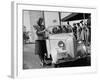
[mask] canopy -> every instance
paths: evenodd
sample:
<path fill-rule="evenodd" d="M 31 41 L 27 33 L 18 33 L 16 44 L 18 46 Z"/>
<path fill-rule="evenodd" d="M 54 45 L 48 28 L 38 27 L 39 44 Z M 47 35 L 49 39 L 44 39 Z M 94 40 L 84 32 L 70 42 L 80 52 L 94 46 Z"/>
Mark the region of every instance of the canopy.
<path fill-rule="evenodd" d="M 91 14 L 89 13 L 74 13 L 70 14 L 70 15 L 65 17 L 62 19 L 60 20 L 64 22 L 67 21 L 71 21 L 75 20 L 88 19 L 89 18 Z"/>

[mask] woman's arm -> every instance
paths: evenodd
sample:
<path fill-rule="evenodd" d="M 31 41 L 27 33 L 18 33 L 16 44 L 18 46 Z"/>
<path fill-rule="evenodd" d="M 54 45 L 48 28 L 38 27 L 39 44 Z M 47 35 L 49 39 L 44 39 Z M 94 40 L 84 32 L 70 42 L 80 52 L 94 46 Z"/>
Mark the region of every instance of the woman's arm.
<path fill-rule="evenodd" d="M 46 31 L 46 29 L 45 29 L 41 31 L 36 31 L 40 34 Z"/>

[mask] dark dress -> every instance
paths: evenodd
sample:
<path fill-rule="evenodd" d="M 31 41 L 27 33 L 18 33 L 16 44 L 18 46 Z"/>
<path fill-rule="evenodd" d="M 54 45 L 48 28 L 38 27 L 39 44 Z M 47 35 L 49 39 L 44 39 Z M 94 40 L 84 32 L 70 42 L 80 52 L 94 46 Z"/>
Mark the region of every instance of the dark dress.
<path fill-rule="evenodd" d="M 45 55 L 47 55 L 46 43 L 45 36 L 45 32 L 39 33 L 39 32 L 44 30 L 43 26 L 39 29 L 41 30 L 37 30 L 36 34 L 38 35 L 38 40 L 36 40 L 36 46 L 35 53 L 38 54 L 40 59 L 43 64 L 46 62 L 44 62 L 45 58 Z"/>

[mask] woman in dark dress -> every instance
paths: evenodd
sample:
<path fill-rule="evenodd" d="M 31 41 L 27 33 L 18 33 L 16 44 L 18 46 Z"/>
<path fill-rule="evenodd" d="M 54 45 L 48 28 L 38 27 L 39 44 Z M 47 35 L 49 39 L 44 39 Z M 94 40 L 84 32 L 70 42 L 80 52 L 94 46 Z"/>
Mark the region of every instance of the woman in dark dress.
<path fill-rule="evenodd" d="M 45 62 L 45 58 L 44 60 L 45 56 L 46 55 L 47 55 L 46 43 L 45 36 L 45 30 L 46 32 L 45 27 L 42 23 L 43 23 L 43 18 L 39 18 L 38 23 L 37 21 L 38 27 L 36 30 L 37 30 L 36 33 L 38 37 L 38 40 L 36 40 L 36 54 L 38 54 L 41 61 L 41 65 L 44 66 Z"/>

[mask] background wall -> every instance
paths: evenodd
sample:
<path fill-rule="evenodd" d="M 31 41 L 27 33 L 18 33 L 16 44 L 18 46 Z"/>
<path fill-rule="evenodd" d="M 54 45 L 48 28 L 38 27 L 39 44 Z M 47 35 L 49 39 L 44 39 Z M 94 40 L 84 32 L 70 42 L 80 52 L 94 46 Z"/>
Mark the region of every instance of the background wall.
<path fill-rule="evenodd" d="M 57 12 L 44 12 L 45 22 L 46 27 L 53 26 L 61 25 L 60 24 L 59 17 L 59 13 Z"/>
<path fill-rule="evenodd" d="M 39 18 L 43 18 L 43 12 L 41 11 L 29 11 L 30 15 L 30 22 L 31 20 L 30 24 L 31 22 L 31 27 L 33 27 L 33 25 L 37 25 L 37 20 L 38 22 Z"/>
<path fill-rule="evenodd" d="M 97 66 L 97 72 L 95 73 L 83 74 L 85 73 L 68 75 L 64 74 L 66 75 L 56 76 L 46 76 L 45 78 L 43 77 L 38 77 L 34 79 L 35 78 L 29 79 L 17 79 L 20 80 L 48 80 L 46 79 L 51 80 L 100 80 L 100 57 L 99 59 L 100 55 L 100 36 L 99 38 L 100 30 L 100 21 L 99 23 L 100 19 L 100 0 L 19 0 L 22 1 L 26 1 L 30 2 L 34 4 L 47 4 L 45 5 L 49 4 L 50 6 L 50 4 L 54 5 L 73 6 L 84 7 L 82 6 L 87 7 L 96 7 L 97 9 L 97 26 L 94 26 L 95 28 L 93 33 L 95 34 L 95 40 L 93 42 L 96 44 L 92 46 L 94 47 L 92 48 L 95 48 L 95 53 L 93 54 L 97 53 L 97 59 L 98 57 Z M 1 0 L 0 3 L 0 36 L 1 34 L 0 41 L 0 80 L 14 80 L 10 78 L 11 58 L 11 1 L 13 0 Z"/>
<path fill-rule="evenodd" d="M 23 21 L 24 19 L 23 24 L 26 28 L 27 31 L 30 31 L 31 30 L 30 19 L 29 11 L 23 11 L 24 16 Z"/>
<path fill-rule="evenodd" d="M 32 26 L 37 26 L 37 20 L 38 22 L 39 18 L 43 18 L 43 12 L 41 11 L 29 11 L 30 19 L 30 24 L 32 36 L 32 39 L 34 43 L 37 38 L 38 40 L 38 36 L 37 36 L 35 28 Z"/>

